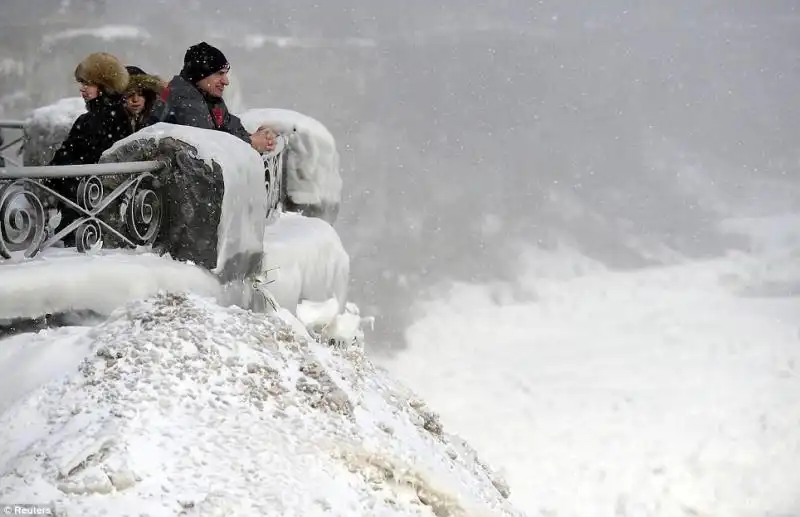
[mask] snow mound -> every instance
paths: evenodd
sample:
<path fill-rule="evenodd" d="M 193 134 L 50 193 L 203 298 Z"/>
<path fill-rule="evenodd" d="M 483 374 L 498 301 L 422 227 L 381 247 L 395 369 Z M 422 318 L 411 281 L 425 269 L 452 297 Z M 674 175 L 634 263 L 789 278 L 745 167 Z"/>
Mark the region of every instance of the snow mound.
<path fill-rule="evenodd" d="M 464 441 L 444 433 L 437 417 L 419 399 L 371 364 L 359 347 L 326 348 L 291 330 L 295 323 L 234 308 L 222 308 L 195 296 L 163 296 L 122 307 L 106 322 L 88 332 L 90 355 L 67 375 L 44 384 L 0 414 L 5 439 L 0 444 L 0 500 L 49 502 L 60 515 L 102 516 L 141 515 L 157 516 L 316 515 L 400 515 L 459 516 L 522 515 L 507 502 L 508 490 Z"/>
<path fill-rule="evenodd" d="M 312 117 L 288 109 L 253 109 L 245 112 L 240 116 L 244 127 L 252 133 L 265 124 L 271 127 L 277 132 L 288 135 L 289 151 L 286 158 L 286 189 L 287 195 L 292 203 L 305 208 L 304 213 L 320 217 L 331 223 L 335 222 L 341 200 L 342 180 L 340 174 L 340 160 L 334 137 L 324 125 Z"/>
<path fill-rule="evenodd" d="M 0 344 L 0 366 L 2 373 L 0 377 L 0 415 L 15 402 L 43 384 L 71 369 L 77 369 L 83 357 L 90 353 L 90 343 L 84 338 L 89 327 L 77 326 L 68 326 L 43 330 L 35 334 L 26 333 L 4 338 Z"/>
<path fill-rule="evenodd" d="M 103 251 L 90 255 L 77 253 L 74 249 L 47 249 L 39 259 L 8 265 L 0 265 L 0 321 L 87 310 L 106 314 L 130 301 L 147 298 L 161 292 L 182 292 L 186 291 L 217 298 L 222 296 L 218 280 L 201 267 L 149 253 L 138 253 L 121 250 Z"/>
<path fill-rule="evenodd" d="M 52 104 L 35 109 L 24 121 L 24 131 L 25 135 L 23 159 L 25 165 L 32 166 L 47 165 L 53 156 L 67 136 L 75 120 L 86 111 L 85 101 L 80 97 L 70 97 L 61 99 Z"/>
<path fill-rule="evenodd" d="M 305 300 L 321 303 L 335 297 L 339 303 L 339 310 L 342 310 L 347 296 L 350 268 L 349 258 L 335 229 L 323 220 L 292 213 L 282 213 L 276 220 L 265 228 L 265 278 L 269 290 L 281 306 L 294 313 L 299 302 Z"/>

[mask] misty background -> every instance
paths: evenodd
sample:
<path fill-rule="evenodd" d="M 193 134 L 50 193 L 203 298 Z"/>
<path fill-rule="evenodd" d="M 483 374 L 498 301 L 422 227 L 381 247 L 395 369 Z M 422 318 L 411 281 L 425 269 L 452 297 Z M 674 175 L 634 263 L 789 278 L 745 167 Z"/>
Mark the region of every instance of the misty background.
<path fill-rule="evenodd" d="M 335 136 L 342 157 L 343 201 L 336 227 L 352 260 L 351 297 L 365 313 L 377 315 L 376 333 L 368 341 L 375 351 L 404 346 L 403 331 L 415 316 L 414 304 L 454 281 L 498 282 L 512 287 L 521 262 L 532 248 L 540 253 L 568 248 L 613 268 L 634 268 L 718 255 L 752 246 L 746 235 L 722 230 L 719 223 L 731 217 L 751 217 L 798 211 L 798 111 L 800 15 L 794 1 L 709 0 L 575 1 L 340 0 L 332 2 L 254 0 L 120 1 L 0 0 L 0 118 L 22 118 L 34 108 L 77 94 L 72 70 L 87 53 L 104 50 L 167 79 L 179 71 L 185 48 L 204 39 L 222 49 L 231 62 L 238 108 L 276 107 L 296 110 L 320 120 Z M 106 25 L 138 27 L 107 32 L 116 38 L 79 35 L 81 29 Z"/>

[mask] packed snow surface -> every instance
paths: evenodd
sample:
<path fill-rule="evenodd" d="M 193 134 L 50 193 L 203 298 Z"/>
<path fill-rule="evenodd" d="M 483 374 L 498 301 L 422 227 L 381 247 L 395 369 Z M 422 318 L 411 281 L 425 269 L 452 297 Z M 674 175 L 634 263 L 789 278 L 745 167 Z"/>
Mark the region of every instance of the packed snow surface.
<path fill-rule="evenodd" d="M 76 369 L 84 357 L 90 353 L 91 342 L 85 339 L 89 327 L 75 327 L 70 326 L 44 330 L 35 334 L 27 333 L 16 335 L 0 341 L 0 363 L 2 370 L 0 377 L 0 414 L 17 401 L 46 382 L 70 369 Z"/>
<path fill-rule="evenodd" d="M 224 308 L 196 296 L 165 295 L 128 305 L 99 326 L 60 336 L 62 353 L 50 359 L 41 354 L 41 369 L 50 369 L 13 401 L 4 401 L 0 422 L 0 501 L 26 501 L 52 505 L 61 515 L 110 517 L 127 515 L 227 517 L 261 515 L 302 516 L 521 516 L 504 497 L 508 493 L 504 482 L 487 468 L 464 441 L 444 432 L 435 414 L 420 400 L 371 364 L 359 346 L 326 348 L 307 338 L 288 314 L 264 316 L 236 308 Z M 13 359 L 23 352 L 6 352 L 0 371 L 17 368 Z M 21 339 L 1 343 L 6 347 L 28 347 Z"/>
<path fill-rule="evenodd" d="M 123 250 L 109 250 L 83 255 L 72 249 L 49 248 L 35 259 L 15 264 L 0 264 L 0 319 L 28 318 L 73 311 L 88 310 L 106 314 L 128 302 L 153 296 L 162 291 L 175 292 L 189 291 L 198 294 L 216 298 L 222 295 L 218 280 L 206 270 L 193 264 L 175 261 L 152 253 L 140 253 Z"/>
<path fill-rule="evenodd" d="M 386 364 L 390 371 L 441 411 L 443 423 L 462 435 L 508 475 L 513 500 L 530 515 L 569 517 L 684 517 L 688 516 L 787 517 L 800 513 L 800 403 L 800 343 L 797 320 L 800 299 L 776 297 L 792 286 L 800 294 L 800 271 L 797 254 L 768 257 L 732 257 L 707 262 L 624 273 L 581 267 L 581 275 L 567 278 L 565 267 L 550 275 L 540 267 L 509 290 L 502 286 L 458 285 L 448 294 L 419 308 L 426 314 L 407 330 L 410 348 Z"/>

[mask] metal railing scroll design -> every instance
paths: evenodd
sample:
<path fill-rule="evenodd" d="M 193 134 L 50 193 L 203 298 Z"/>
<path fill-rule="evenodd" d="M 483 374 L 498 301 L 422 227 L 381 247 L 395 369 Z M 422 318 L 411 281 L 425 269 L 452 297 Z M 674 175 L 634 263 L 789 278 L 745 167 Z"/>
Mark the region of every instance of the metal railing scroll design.
<path fill-rule="evenodd" d="M 108 236 L 116 243 L 129 247 L 152 246 L 159 234 L 163 215 L 158 179 L 149 171 L 120 173 L 114 166 L 123 164 L 105 164 L 94 166 L 105 170 L 96 174 L 71 178 L 77 181 L 75 200 L 56 191 L 47 184 L 26 176 L 26 169 L 38 169 L 38 177 L 61 178 L 57 170 L 64 167 L 36 167 L 0 170 L 0 259 L 32 258 L 74 233 L 74 248 L 83 253 L 102 248 L 104 236 Z M 59 229 L 65 213 L 71 214 L 70 220 Z M 103 181 L 104 176 L 115 175 L 114 182 Z M 54 169 L 51 175 L 46 176 L 44 169 Z"/>
<path fill-rule="evenodd" d="M 39 245 L 43 240 L 46 232 L 45 215 L 45 210 L 42 202 L 34 192 L 28 189 L 26 184 L 28 180 L 20 179 L 0 187 L 0 256 L 4 259 L 11 259 L 14 253 L 22 251 L 27 259 L 38 252 Z"/>

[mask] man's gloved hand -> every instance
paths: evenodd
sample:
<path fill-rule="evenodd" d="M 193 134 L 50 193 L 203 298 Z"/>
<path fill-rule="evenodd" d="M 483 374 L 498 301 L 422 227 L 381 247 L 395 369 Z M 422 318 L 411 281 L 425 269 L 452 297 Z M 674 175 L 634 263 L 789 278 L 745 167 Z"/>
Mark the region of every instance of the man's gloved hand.
<path fill-rule="evenodd" d="M 276 143 L 276 135 L 272 130 L 272 129 L 266 126 L 261 126 L 256 132 L 251 135 L 251 144 L 254 149 L 261 153 L 272 151 L 275 147 Z"/>

